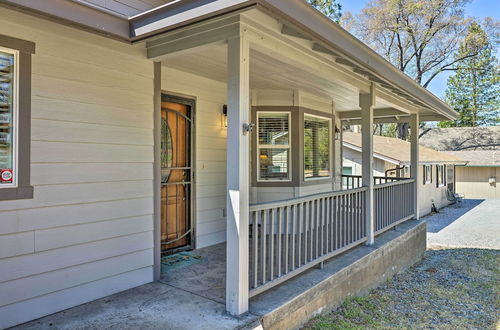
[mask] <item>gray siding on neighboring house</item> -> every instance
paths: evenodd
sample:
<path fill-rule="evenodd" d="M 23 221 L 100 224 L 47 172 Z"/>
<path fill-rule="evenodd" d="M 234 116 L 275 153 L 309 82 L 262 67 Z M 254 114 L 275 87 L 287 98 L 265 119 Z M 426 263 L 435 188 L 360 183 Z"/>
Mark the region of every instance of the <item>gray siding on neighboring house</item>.
<path fill-rule="evenodd" d="M 362 175 L 362 157 L 361 152 L 354 150 L 350 148 L 344 147 L 343 150 L 343 167 L 352 167 L 352 175 Z M 391 168 L 395 167 L 395 165 L 387 162 L 378 158 L 374 158 L 374 162 L 373 166 L 374 172 L 374 176 L 384 176 L 386 168 Z"/>
<path fill-rule="evenodd" d="M 153 140 L 153 64 L 145 59 L 144 49 L 117 42 L 3 8 L 0 23 L 2 33 L 36 43 L 36 53 L 33 57 L 32 92 L 32 118 L 31 181 L 34 187 L 34 199 L 0 202 L 0 329 L 48 314 L 104 296 L 152 281 L 153 248 L 153 193 L 152 182 Z"/>
<path fill-rule="evenodd" d="M 419 189 L 419 203 L 420 217 L 430 213 L 432 204 L 433 202 L 438 209 L 451 203 L 447 200 L 446 193 L 447 186 L 436 187 L 436 166 L 432 164 L 432 183 L 427 184 L 423 184 L 423 166 L 419 165 L 420 176 Z M 343 166 L 353 167 L 352 175 L 361 175 L 362 168 L 361 161 L 361 152 L 345 147 L 343 149 Z M 374 158 L 374 176 L 385 176 L 385 170 L 396 167 L 396 165 L 380 159 Z"/>

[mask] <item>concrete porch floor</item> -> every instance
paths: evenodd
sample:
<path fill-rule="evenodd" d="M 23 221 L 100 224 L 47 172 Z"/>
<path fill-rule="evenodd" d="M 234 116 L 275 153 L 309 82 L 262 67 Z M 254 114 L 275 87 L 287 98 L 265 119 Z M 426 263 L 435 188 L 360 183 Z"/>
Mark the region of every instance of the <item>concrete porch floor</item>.
<path fill-rule="evenodd" d="M 322 269 L 313 268 L 255 297 L 250 300 L 250 312 L 238 317 L 231 316 L 225 312 L 225 243 L 193 251 L 193 253 L 202 257 L 200 262 L 164 273 L 159 282 L 151 283 L 91 302 L 15 327 L 15 329 L 203 329 L 225 329 L 252 328 L 260 324 L 266 328 L 295 328 L 316 313 L 325 308 L 331 308 L 339 304 L 346 296 L 358 294 L 376 286 L 397 272 L 416 261 L 425 250 L 425 221 L 407 221 L 394 230 L 390 230 L 377 237 L 375 246 L 359 246 L 326 262 Z"/>

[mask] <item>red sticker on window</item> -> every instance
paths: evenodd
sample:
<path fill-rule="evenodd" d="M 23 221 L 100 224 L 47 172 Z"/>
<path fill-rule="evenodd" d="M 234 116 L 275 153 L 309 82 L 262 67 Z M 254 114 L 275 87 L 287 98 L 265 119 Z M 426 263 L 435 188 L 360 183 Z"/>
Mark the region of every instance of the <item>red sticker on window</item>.
<path fill-rule="evenodd" d="M 0 169 L 0 182 L 5 183 L 12 183 L 13 176 L 13 172 L 12 169 Z"/>

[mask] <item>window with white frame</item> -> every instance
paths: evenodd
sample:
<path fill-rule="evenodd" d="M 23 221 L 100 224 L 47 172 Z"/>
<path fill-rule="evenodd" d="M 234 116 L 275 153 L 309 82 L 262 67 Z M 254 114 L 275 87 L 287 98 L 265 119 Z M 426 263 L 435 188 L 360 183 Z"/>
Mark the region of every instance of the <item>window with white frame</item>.
<path fill-rule="evenodd" d="M 323 178 L 330 177 L 331 173 L 330 165 L 331 161 L 331 119 L 323 117 L 309 114 L 304 114 L 304 124 L 303 128 L 304 138 L 304 179 Z"/>
<path fill-rule="evenodd" d="M 445 185 L 446 181 L 446 174 L 445 165 L 436 165 L 437 182 L 436 183 L 437 187 L 440 187 Z"/>
<path fill-rule="evenodd" d="M 432 165 L 423 165 L 423 183 L 426 184 L 430 184 L 432 181 Z"/>
<path fill-rule="evenodd" d="M 257 175 L 258 181 L 290 181 L 290 175 L 290 112 L 265 112 L 257 111 L 257 152 L 258 160 Z"/>
<path fill-rule="evenodd" d="M 0 47 L 0 188 L 9 187 L 15 187 L 17 184 L 17 108 L 17 71 L 18 51 Z"/>

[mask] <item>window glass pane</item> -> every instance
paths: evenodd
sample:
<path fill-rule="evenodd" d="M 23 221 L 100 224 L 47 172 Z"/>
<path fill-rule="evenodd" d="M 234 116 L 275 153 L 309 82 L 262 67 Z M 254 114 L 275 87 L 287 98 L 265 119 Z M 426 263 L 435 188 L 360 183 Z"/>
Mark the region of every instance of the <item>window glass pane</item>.
<path fill-rule="evenodd" d="M 258 143 L 261 145 L 289 145 L 289 113 L 258 113 Z"/>
<path fill-rule="evenodd" d="M 14 57 L 13 55 L 0 50 L 0 185 L 12 184 L 13 180 L 13 161 L 14 157 L 13 148 L 13 133 L 14 85 Z"/>
<path fill-rule="evenodd" d="M 261 148 L 259 151 L 259 178 L 262 180 L 287 180 L 289 171 L 289 149 L 265 148 Z"/>
<path fill-rule="evenodd" d="M 330 176 L 330 121 L 326 118 L 319 117 L 308 115 L 304 115 L 304 177 L 309 178 L 326 177 Z"/>

